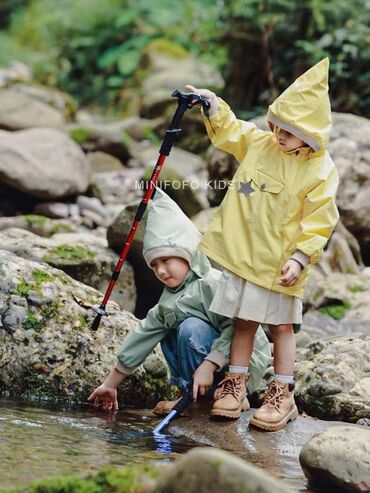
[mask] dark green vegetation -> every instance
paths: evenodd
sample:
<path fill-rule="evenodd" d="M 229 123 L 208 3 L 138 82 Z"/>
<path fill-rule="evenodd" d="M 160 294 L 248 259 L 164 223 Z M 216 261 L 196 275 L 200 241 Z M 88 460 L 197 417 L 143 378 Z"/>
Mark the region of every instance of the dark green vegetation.
<path fill-rule="evenodd" d="M 348 310 L 349 310 L 351 306 L 349 302 L 345 300 L 342 302 L 340 301 L 331 303 L 326 305 L 319 308 L 319 311 L 324 314 L 326 314 L 330 316 L 336 320 L 339 320 L 343 318 Z"/>
<path fill-rule="evenodd" d="M 370 0 L 335 0 L 303 0 L 299 2 L 288 0 L 219 0 L 184 0 L 176 5 L 170 0 L 151 2 L 144 0 L 43 0 L 2 0 L 0 8 L 1 28 L 5 29 L 0 35 L 0 66 L 14 59 L 23 60 L 32 67 L 36 79 L 48 85 L 58 87 L 70 93 L 82 103 L 120 109 L 129 91 L 136 91 L 140 97 L 140 82 L 146 74 L 145 53 L 155 42 L 155 49 L 180 57 L 190 53 L 218 68 L 227 82 L 223 95 L 242 117 L 263 113 L 267 105 L 298 75 L 325 56 L 329 56 L 331 61 L 331 96 L 334 110 L 370 116 Z"/>

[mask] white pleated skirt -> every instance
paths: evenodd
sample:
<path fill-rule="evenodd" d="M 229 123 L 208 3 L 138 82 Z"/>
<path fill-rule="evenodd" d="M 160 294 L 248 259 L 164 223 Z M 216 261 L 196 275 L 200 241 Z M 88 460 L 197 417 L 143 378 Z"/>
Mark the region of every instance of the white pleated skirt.
<path fill-rule="evenodd" d="M 261 323 L 276 325 L 283 324 L 302 324 L 302 300 L 294 296 L 287 295 L 266 289 L 242 278 L 225 269 L 224 269 L 210 307 L 211 311 L 230 318 L 237 318 L 254 321 Z"/>

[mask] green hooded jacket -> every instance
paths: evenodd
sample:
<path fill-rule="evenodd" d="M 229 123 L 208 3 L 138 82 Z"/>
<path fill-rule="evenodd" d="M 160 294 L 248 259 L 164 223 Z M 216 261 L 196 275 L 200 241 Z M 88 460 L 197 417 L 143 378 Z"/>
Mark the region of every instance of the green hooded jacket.
<path fill-rule="evenodd" d="M 233 327 L 232 320 L 212 312 L 209 310 L 221 273 L 212 267 L 204 254 L 196 249 L 201 237 L 200 233 L 172 199 L 157 187 L 155 196 L 148 206 L 148 216 L 143 248 L 143 255 L 147 263 L 160 256 L 178 256 L 188 260 L 190 270 L 182 284 L 174 289 L 165 286 L 157 305 L 150 310 L 147 315 L 127 336 L 119 349 L 116 369 L 125 374 L 130 374 L 138 367 L 161 340 L 172 330 L 176 330 L 180 323 L 190 317 L 196 317 L 210 324 L 220 332 L 220 336 L 214 341 L 211 350 L 206 359 L 212 361 L 222 369 L 228 362 Z M 250 366 L 248 388 L 251 393 L 262 386 L 262 379 L 270 362 L 271 356 L 269 343 L 263 329 L 258 328 Z"/>

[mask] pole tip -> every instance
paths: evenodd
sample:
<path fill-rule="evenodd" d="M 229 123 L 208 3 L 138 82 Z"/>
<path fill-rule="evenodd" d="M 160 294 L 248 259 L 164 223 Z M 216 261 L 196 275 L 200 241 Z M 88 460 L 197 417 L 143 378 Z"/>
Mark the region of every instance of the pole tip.
<path fill-rule="evenodd" d="M 94 332 L 98 330 L 100 323 L 101 319 L 101 315 L 98 314 L 95 318 L 92 324 L 91 329 Z"/>

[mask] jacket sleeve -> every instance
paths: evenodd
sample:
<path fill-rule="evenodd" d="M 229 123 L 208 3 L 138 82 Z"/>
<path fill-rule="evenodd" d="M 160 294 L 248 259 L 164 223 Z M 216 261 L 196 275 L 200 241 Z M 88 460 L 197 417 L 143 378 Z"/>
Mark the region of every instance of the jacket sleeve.
<path fill-rule="evenodd" d="M 335 203 L 335 199 L 339 181 L 338 174 L 334 165 L 325 181 L 324 180 L 316 187 L 308 193 L 304 201 L 301 223 L 301 232 L 298 238 L 295 246 L 297 250 L 308 256 L 311 264 L 317 263 L 328 240 L 339 219 L 339 214 Z"/>
<path fill-rule="evenodd" d="M 231 110 L 228 104 L 219 98 L 220 103 L 220 107 L 214 115 L 208 118 L 202 110 L 203 117 L 208 135 L 213 145 L 218 148 L 233 155 L 240 163 L 245 156 L 254 133 L 257 129 L 255 124 L 237 119 L 235 115 Z"/>
<path fill-rule="evenodd" d="M 155 347 L 165 336 L 168 331 L 165 327 L 163 319 L 160 314 L 158 308 L 158 304 L 148 312 L 146 318 L 139 322 L 136 326 L 125 338 L 118 352 L 118 360 L 115 368 L 122 373 L 127 375 L 132 373 L 145 359 Z"/>

